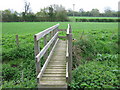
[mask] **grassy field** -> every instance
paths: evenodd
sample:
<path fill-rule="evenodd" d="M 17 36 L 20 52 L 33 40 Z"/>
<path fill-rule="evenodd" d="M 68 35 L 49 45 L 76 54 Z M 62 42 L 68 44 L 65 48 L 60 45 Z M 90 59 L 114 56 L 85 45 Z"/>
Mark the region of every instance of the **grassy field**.
<path fill-rule="evenodd" d="M 60 23 L 60 29 L 67 29 L 67 24 L 68 24 L 72 25 L 73 37 L 77 40 L 73 42 L 73 77 L 72 82 L 69 86 L 73 89 L 80 88 L 117 88 L 120 86 L 118 80 L 119 76 L 118 71 L 119 70 L 118 65 L 117 56 L 118 58 L 118 23 L 110 23 L 90 22 L 11 22 L 9 23 L 2 23 L 2 56 L 3 66 L 2 64 L 3 70 L 3 84 L 4 82 L 3 88 L 36 88 L 37 85 L 36 80 L 35 60 L 34 59 L 34 42 L 33 35 L 49 27 L 58 23 Z M 19 36 L 19 44 L 20 42 L 19 49 L 16 45 L 15 40 L 15 35 L 18 34 Z M 41 48 L 44 46 L 42 45 L 39 47 Z M 43 64 L 43 62 L 41 59 L 41 63 Z"/>
<path fill-rule="evenodd" d="M 17 34 L 23 35 L 28 34 L 33 34 L 37 33 L 58 23 L 60 24 L 60 27 L 58 28 L 63 29 L 67 29 L 67 24 L 70 24 L 72 27 L 73 33 L 74 31 L 78 31 L 82 32 L 83 30 L 87 32 L 87 31 L 92 30 L 102 30 L 109 31 L 113 31 L 117 32 L 118 30 L 118 23 L 103 23 L 87 22 L 76 22 L 78 23 L 72 22 L 12 22 L 10 23 L 3 23 L 2 26 L 2 34 L 4 35 L 6 35 L 10 34 L 8 35 Z"/>
<path fill-rule="evenodd" d="M 69 17 L 70 21 L 75 21 L 75 19 L 118 19 L 118 17 L 82 17 L 84 16 L 78 17 L 71 17 L 73 16 Z"/>

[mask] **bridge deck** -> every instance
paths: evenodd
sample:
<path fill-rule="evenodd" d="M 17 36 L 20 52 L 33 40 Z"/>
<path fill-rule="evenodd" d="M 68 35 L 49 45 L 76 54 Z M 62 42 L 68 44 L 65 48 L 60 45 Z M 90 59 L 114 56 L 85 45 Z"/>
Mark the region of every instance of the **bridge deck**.
<path fill-rule="evenodd" d="M 66 41 L 60 40 L 59 40 L 55 48 L 52 56 L 49 63 L 48 64 L 48 65 L 44 73 L 43 74 L 43 75 L 40 81 L 40 87 L 43 88 L 47 88 L 51 87 L 53 88 L 57 87 L 57 88 L 61 87 L 59 88 L 63 87 L 63 88 L 67 87 L 66 78 L 66 49 L 67 45 Z"/>

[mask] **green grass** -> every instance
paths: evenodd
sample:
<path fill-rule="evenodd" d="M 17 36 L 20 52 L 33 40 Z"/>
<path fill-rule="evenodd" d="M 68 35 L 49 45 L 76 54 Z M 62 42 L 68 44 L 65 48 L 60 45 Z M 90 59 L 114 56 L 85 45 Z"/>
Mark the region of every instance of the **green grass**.
<path fill-rule="evenodd" d="M 118 29 L 118 23 L 103 23 L 87 22 L 76 22 L 78 23 L 72 22 L 12 22 L 10 23 L 2 23 L 2 35 L 10 35 L 17 34 L 21 35 L 30 34 L 34 34 L 46 29 L 46 28 L 50 28 L 49 27 L 58 23 L 60 23 L 60 27 L 58 28 L 63 29 L 67 29 L 67 24 L 70 24 L 72 27 L 73 32 L 79 31 L 82 32 L 83 30 L 87 32 L 89 30 L 98 30 L 113 31 L 117 31 Z"/>
<path fill-rule="evenodd" d="M 118 19 L 118 17 L 87 17 L 79 16 L 81 17 L 74 16 L 76 17 L 71 16 L 69 17 L 70 21 L 75 21 L 75 19 Z"/>

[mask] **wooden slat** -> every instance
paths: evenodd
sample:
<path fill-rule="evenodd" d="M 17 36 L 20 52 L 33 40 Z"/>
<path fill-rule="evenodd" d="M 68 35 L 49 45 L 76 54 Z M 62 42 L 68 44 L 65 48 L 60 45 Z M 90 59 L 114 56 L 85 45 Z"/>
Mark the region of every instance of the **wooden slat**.
<path fill-rule="evenodd" d="M 58 29 L 58 31 L 66 31 L 66 29 Z"/>
<path fill-rule="evenodd" d="M 46 61 L 42 68 L 40 73 L 38 74 L 37 78 L 40 80 L 47 66 L 52 55 L 55 47 L 56 47 L 56 45 L 59 39 L 58 38 L 54 45 Z"/>
<path fill-rule="evenodd" d="M 70 25 L 68 23 L 67 34 L 71 33 L 70 32 Z"/>
<path fill-rule="evenodd" d="M 47 35 L 45 35 L 44 38 L 44 47 L 47 43 Z M 46 60 L 48 55 L 48 51 L 47 50 L 44 56 L 44 60 Z"/>
<path fill-rule="evenodd" d="M 68 38 L 65 36 L 58 36 L 58 38 Z"/>
<path fill-rule="evenodd" d="M 58 34 L 58 31 L 52 38 L 45 46 L 36 57 L 38 61 L 39 62 L 41 58 L 45 53 L 50 46 L 56 38 Z"/>
<path fill-rule="evenodd" d="M 16 44 L 18 48 L 19 46 L 19 38 L 17 34 L 16 36 Z"/>
<path fill-rule="evenodd" d="M 36 38 L 36 40 L 38 40 L 43 37 L 50 32 L 57 28 L 58 28 L 59 24 L 57 24 L 53 26 L 37 34 L 35 34 Z"/>
<path fill-rule="evenodd" d="M 68 49 L 68 41 L 67 39 L 67 43 L 66 54 L 66 58 L 70 57 L 69 56 Z"/>
<path fill-rule="evenodd" d="M 70 33 L 68 37 L 68 51 L 69 55 L 68 62 L 68 68 L 69 66 L 68 71 L 68 73 L 69 75 L 68 74 L 69 78 L 68 82 L 70 83 L 72 79 L 72 71 L 71 73 L 72 69 L 72 33 Z"/>
<path fill-rule="evenodd" d="M 66 62 L 66 82 L 68 82 L 68 62 Z"/>

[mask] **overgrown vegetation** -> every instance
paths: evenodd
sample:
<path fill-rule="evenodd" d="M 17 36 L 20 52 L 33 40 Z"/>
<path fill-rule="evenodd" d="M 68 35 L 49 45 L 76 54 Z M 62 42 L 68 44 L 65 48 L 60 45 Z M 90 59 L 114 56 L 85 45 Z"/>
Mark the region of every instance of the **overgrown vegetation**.
<path fill-rule="evenodd" d="M 33 43 L 34 43 L 31 35 L 21 36 L 19 37 L 20 43 L 19 47 L 17 46 L 15 41 L 15 37 L 7 35 L 5 37 L 4 35 L 2 42 L 3 40 L 3 46 L 2 59 L 3 63 L 2 68 L 3 84 L 2 88 L 26 88 L 24 87 L 31 88 L 35 88 L 37 86 L 36 81 L 36 72 L 35 65 L 34 54 L 34 50 Z"/>
<path fill-rule="evenodd" d="M 74 68 L 73 73 L 73 79 L 71 85 L 70 83 L 70 87 L 73 89 L 86 88 L 119 88 L 120 86 L 119 78 L 120 78 L 119 74 L 120 70 L 118 62 L 118 53 L 119 55 L 118 46 L 118 38 L 117 33 L 105 31 L 101 30 L 102 31 L 93 30 L 95 31 L 90 31 L 89 34 L 87 33 L 83 35 L 83 33 L 80 40 L 78 40 L 74 43 L 73 50 L 74 50 L 73 53 L 74 58 L 73 59 L 74 62 L 73 63 Z M 111 33 L 115 33 L 112 35 L 111 37 Z"/>
<path fill-rule="evenodd" d="M 85 23 L 77 22 L 79 23 L 67 22 L 60 22 L 60 29 L 64 29 L 67 28 L 68 23 L 72 25 L 73 37 L 77 40 L 73 41 L 73 71 L 73 77 L 72 82 L 70 85 L 71 89 L 86 88 L 119 88 L 119 78 L 118 55 L 119 54 L 118 49 L 118 38 L 117 31 L 118 33 L 117 23 L 91 23 L 87 22 Z M 37 85 L 36 80 L 36 73 L 34 55 L 34 42 L 33 35 L 59 22 L 46 22 L 34 23 L 26 22 L 24 23 L 3 23 L 3 28 L 2 45 L 3 51 L 2 49 L 3 66 L 2 64 L 3 69 L 2 71 L 3 77 L 2 75 L 3 81 L 3 85 L 2 83 L 3 88 L 36 88 Z M 15 34 L 19 34 L 19 47 L 16 46 L 15 38 Z M 43 46 L 39 47 L 42 48 Z"/>

